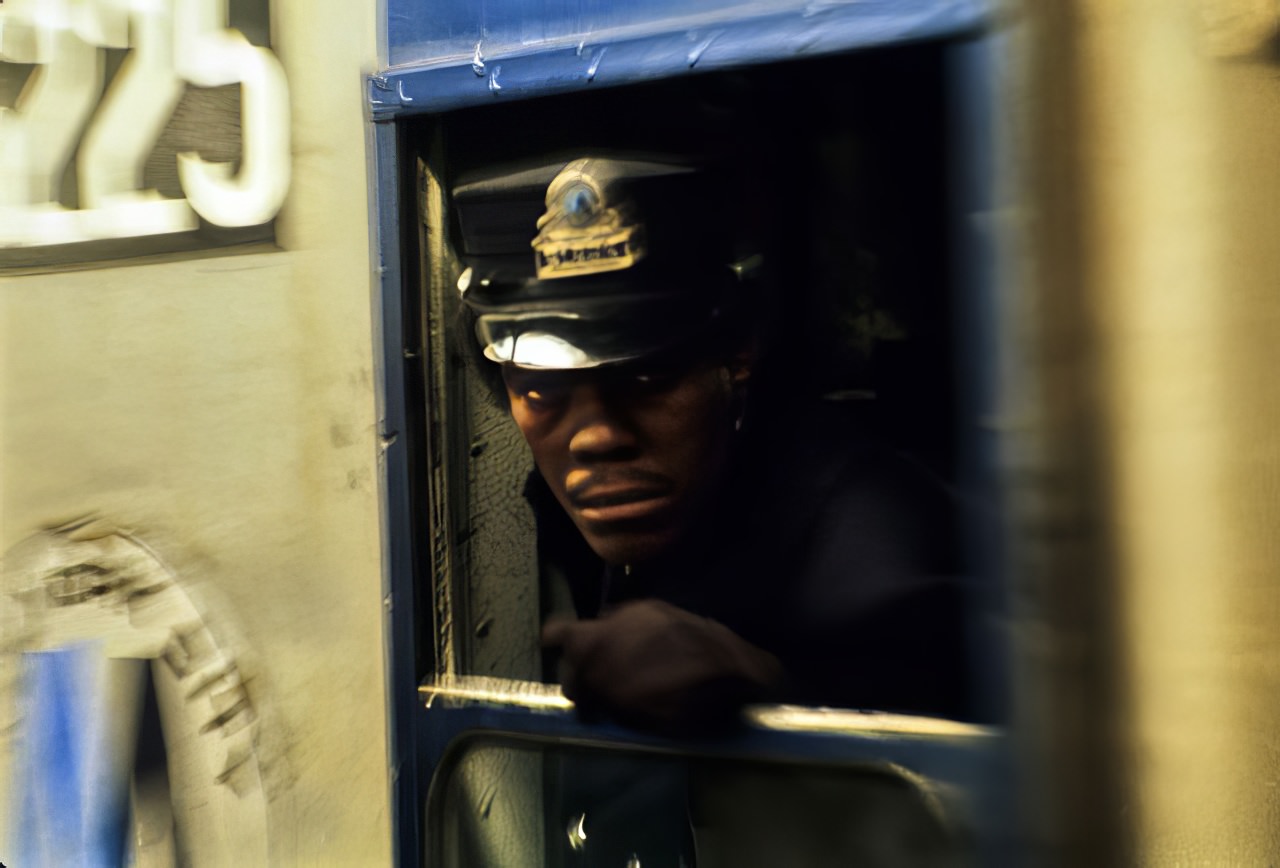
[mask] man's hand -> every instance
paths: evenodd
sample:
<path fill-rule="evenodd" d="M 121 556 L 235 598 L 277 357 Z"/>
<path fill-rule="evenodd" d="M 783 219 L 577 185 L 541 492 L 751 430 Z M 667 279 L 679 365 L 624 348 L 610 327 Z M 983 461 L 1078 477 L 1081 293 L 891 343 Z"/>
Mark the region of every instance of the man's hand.
<path fill-rule="evenodd" d="M 562 649 L 562 689 L 585 716 L 600 711 L 630 726 L 672 734 L 702 734 L 729 727 L 744 703 L 766 699 L 782 680 L 782 668 L 774 656 L 749 643 L 718 623 L 654 599 L 627 603 L 597 619 L 577 621 L 553 620 L 545 626 L 542 636 L 544 645 Z"/>

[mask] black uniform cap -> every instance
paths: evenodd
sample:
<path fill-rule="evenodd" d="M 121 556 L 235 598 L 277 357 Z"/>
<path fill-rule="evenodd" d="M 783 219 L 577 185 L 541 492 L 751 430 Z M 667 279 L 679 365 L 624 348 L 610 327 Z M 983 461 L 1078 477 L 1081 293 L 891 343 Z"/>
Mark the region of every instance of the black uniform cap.
<path fill-rule="evenodd" d="M 733 306 L 754 263 L 743 251 L 732 197 L 720 178 L 704 167 L 658 158 L 589 157 L 490 171 L 461 178 L 452 191 L 461 258 L 467 267 L 458 283 L 464 301 L 477 317 L 476 332 L 487 358 L 529 368 L 587 368 L 644 357 L 705 333 Z"/>

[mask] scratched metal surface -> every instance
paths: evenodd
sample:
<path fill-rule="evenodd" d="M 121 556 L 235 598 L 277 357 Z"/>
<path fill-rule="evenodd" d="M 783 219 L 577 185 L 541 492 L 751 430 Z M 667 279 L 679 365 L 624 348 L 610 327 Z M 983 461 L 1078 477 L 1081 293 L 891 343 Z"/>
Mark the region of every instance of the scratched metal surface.
<path fill-rule="evenodd" d="M 992 0 L 818 0 L 813 2 L 729 3 L 704 0 L 682 3 L 607 4 L 591 2 L 467 4 L 459 1 L 434 5 L 429 15 L 419 0 L 389 0 L 387 71 L 370 78 L 368 97 L 374 117 L 383 118 L 485 104 L 498 99 L 521 98 L 740 66 L 950 36 L 973 31 L 992 20 Z"/>
<path fill-rule="evenodd" d="M 433 571 L 437 652 L 436 672 L 528 679 L 539 677 L 539 594 L 533 515 L 521 492 L 532 462 L 524 442 L 506 410 L 493 400 L 484 384 L 465 360 L 470 350 L 457 344 L 458 297 L 455 285 L 459 268 L 444 234 L 427 231 L 423 234 L 426 308 L 423 312 L 430 384 L 426 397 L 439 454 L 431 460 L 440 464 L 430 496 L 440 507 L 433 510 L 433 531 L 445 533 L 434 542 Z M 419 220 L 429 227 L 447 223 L 447 203 L 430 164 L 420 165 Z"/>
<path fill-rule="evenodd" d="M 647 0 L 623 4 L 599 0 L 544 0 L 536 3 L 508 0 L 479 4 L 465 0 L 427 3 L 422 0 L 388 0 L 387 36 L 390 66 L 453 58 L 471 58 L 478 44 L 486 54 L 496 56 L 568 40 L 574 41 L 586 34 L 642 35 L 659 31 L 737 20 L 763 19 L 781 15 L 800 16 L 821 24 L 833 16 L 850 15 L 866 22 L 867 26 L 889 29 L 899 22 L 930 20 L 943 24 L 960 20 L 987 4 L 970 0 L 747 0 Z"/>

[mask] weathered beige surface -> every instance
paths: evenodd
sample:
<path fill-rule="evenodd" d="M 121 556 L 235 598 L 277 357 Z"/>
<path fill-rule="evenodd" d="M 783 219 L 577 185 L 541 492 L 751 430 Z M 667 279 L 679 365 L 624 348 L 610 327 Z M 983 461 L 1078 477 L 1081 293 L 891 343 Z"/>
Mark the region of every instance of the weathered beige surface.
<path fill-rule="evenodd" d="M 1066 0 L 1025 6 L 1044 26 L 1037 50 L 1055 56 L 1027 110 L 1040 134 L 1036 151 L 1023 153 L 1042 181 L 1033 205 L 1038 226 L 1054 228 L 1054 236 L 1029 234 L 1041 255 L 1041 275 L 1069 274 L 1056 288 L 1048 276 L 1035 291 L 1073 319 L 1043 317 L 1039 325 L 1058 353 L 1043 364 L 1062 369 L 1044 405 L 1072 411 L 1056 418 L 1082 436 L 1061 448 L 1058 465 L 1085 471 L 1058 481 L 1081 511 L 1063 536 L 1090 551 L 1089 572 L 1056 575 L 1054 600 L 1090 613 L 1054 636 L 1061 660 L 1095 659 L 1090 688 L 1067 687 L 1059 716 L 1097 751 L 1076 757 L 1064 811 L 1078 847 L 1092 854 L 1089 865 L 1272 865 L 1280 852 L 1280 475 L 1280 391 L 1274 383 L 1280 360 L 1280 72 L 1275 53 L 1280 6 L 1249 0 Z"/>
<path fill-rule="evenodd" d="M 1275 63 L 1213 59 L 1189 9 L 1165 2 L 1115 3 L 1088 3 L 1092 27 L 1086 27 L 1088 156 L 1095 166 L 1090 189 L 1097 204 L 1086 243 L 1095 251 L 1096 279 L 1090 283 L 1108 374 L 1104 386 L 1110 418 L 1120 606 L 1124 635 L 1123 686 L 1130 705 L 1124 733 L 1134 837 L 1139 864 L 1268 864 L 1280 851 L 1280 585 L 1277 564 L 1280 401 L 1273 374 L 1280 369 L 1280 84 Z M 1280 24 L 1280 9 L 1272 7 L 1272 28 Z"/>
<path fill-rule="evenodd" d="M 362 75 L 375 65 L 375 4 L 273 0 L 274 46 L 289 75 L 293 115 L 293 185 L 278 225 L 279 252 L 0 279 L 0 549 L 7 549 L 45 525 L 92 510 L 153 547 L 199 604 L 210 631 L 233 653 L 260 714 L 260 738 L 272 865 L 386 865 L 390 859 L 381 591 L 366 154 Z M 189 842 L 193 851 L 217 852 L 223 831 L 196 829 Z"/>

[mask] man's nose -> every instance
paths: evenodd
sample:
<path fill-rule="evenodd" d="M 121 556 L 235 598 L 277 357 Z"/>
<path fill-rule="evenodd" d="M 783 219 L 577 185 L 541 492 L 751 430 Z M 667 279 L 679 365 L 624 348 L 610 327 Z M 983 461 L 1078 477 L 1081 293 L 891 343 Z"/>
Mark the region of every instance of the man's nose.
<path fill-rule="evenodd" d="M 570 453 L 579 460 L 623 459 L 637 452 L 638 440 L 623 407 L 619 406 L 600 386 L 593 384 L 582 384 L 575 389 L 571 402 L 571 436 L 569 444 Z"/>

